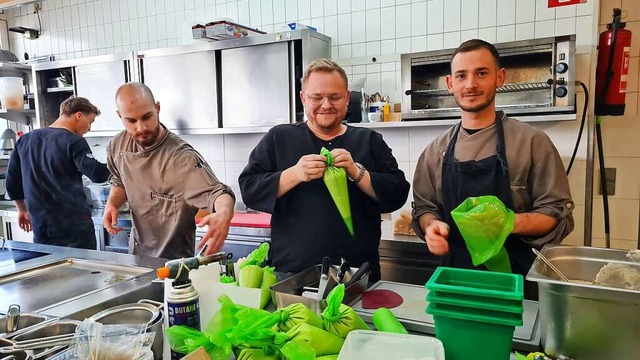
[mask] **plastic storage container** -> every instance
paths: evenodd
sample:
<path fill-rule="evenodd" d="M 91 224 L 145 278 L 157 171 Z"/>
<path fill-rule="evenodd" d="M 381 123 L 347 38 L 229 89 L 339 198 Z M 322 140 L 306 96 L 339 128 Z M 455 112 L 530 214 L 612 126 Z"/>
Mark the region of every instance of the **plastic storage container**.
<path fill-rule="evenodd" d="M 23 79 L 20 77 L 0 77 L 0 100 L 2 103 L 2 109 L 23 110 L 24 108 L 24 100 L 23 96 L 24 92 L 23 83 Z"/>
<path fill-rule="evenodd" d="M 435 291 L 445 293 L 452 293 L 465 295 L 470 299 L 495 298 L 521 301 L 524 299 L 523 286 L 524 281 L 522 275 L 497 272 L 444 267 L 440 266 L 426 284 L 426 288 L 430 291 Z"/>
<path fill-rule="evenodd" d="M 441 341 L 432 337 L 413 335 L 398 334 L 363 330 L 355 330 L 349 333 L 341 350 L 338 356 L 338 360 L 360 360 L 364 359 L 371 360 L 445 360 L 445 355 L 443 345 Z"/>

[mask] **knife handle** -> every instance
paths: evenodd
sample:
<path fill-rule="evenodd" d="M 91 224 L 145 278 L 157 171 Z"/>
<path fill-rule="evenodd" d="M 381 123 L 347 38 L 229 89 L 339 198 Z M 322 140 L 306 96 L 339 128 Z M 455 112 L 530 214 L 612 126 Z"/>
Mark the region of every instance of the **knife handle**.
<path fill-rule="evenodd" d="M 327 279 L 328 277 L 329 271 L 331 267 L 331 260 L 330 258 L 325 256 L 322 261 L 321 273 L 321 277 Z"/>
<path fill-rule="evenodd" d="M 342 283 L 348 267 L 348 264 L 345 258 L 341 258 L 341 263 L 339 268 L 337 274 L 338 283 Z"/>
<path fill-rule="evenodd" d="M 357 282 L 369 271 L 370 267 L 370 266 L 369 262 L 364 262 L 345 284 L 345 288 L 347 288 Z"/>

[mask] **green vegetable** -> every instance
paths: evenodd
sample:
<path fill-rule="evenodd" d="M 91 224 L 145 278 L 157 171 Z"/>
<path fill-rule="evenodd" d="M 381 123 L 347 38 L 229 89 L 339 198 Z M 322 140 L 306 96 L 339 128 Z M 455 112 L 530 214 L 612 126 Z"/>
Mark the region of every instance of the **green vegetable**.
<path fill-rule="evenodd" d="M 330 151 L 322 146 L 321 154 L 327 158 L 327 167 L 323 175 L 323 179 L 338 210 L 349 232 L 353 237 L 354 233 L 353 224 L 351 213 L 349 195 L 348 191 L 346 171 L 344 168 L 340 168 L 333 166 L 333 157 Z"/>

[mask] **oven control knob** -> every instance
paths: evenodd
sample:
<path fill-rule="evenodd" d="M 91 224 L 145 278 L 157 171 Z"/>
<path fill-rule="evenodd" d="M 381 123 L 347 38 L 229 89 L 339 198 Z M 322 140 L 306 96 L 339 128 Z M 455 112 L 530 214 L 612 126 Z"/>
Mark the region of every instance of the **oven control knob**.
<path fill-rule="evenodd" d="M 559 98 L 563 98 L 563 97 L 567 96 L 568 92 L 567 88 L 563 86 L 558 86 L 555 90 L 555 96 Z"/>
<path fill-rule="evenodd" d="M 563 62 L 559 62 L 555 67 L 556 73 L 561 74 L 567 72 L 569 67 L 567 63 Z"/>

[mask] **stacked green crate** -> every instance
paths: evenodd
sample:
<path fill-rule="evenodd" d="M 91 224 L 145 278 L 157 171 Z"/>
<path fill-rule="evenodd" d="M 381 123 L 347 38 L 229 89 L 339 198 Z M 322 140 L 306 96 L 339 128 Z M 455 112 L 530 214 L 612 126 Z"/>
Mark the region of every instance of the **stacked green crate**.
<path fill-rule="evenodd" d="M 426 312 L 434 316 L 436 337 L 443 342 L 447 360 L 461 360 L 465 359 L 484 360 L 496 360 L 509 359 L 515 326 L 522 326 L 523 302 L 523 279 L 521 275 L 505 273 L 443 267 L 439 267 L 425 286 L 430 291 L 426 299 L 429 303 Z"/>

